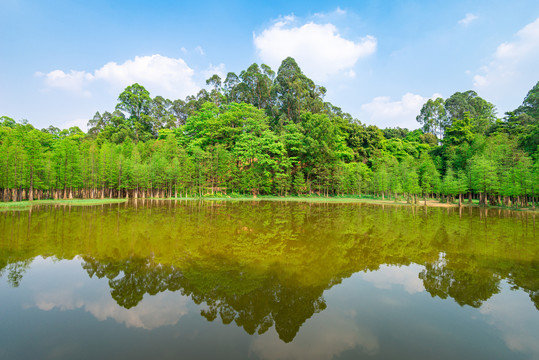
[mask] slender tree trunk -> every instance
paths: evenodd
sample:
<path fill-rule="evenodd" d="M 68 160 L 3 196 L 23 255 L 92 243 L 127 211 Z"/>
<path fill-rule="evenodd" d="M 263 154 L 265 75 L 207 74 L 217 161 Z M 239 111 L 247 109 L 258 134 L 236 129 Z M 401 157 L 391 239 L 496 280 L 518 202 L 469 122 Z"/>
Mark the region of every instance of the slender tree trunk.
<path fill-rule="evenodd" d="M 28 199 L 29 201 L 33 201 L 34 200 L 33 191 L 33 173 L 34 171 L 33 167 L 31 168 L 30 181 L 29 197 Z"/>

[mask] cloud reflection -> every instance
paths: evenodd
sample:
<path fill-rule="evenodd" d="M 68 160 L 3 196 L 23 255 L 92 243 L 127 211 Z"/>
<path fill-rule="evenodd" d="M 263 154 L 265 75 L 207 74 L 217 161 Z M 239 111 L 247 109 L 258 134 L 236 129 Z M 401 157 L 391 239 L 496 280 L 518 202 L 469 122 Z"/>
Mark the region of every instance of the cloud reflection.
<path fill-rule="evenodd" d="M 127 327 L 143 328 L 149 330 L 168 325 L 174 325 L 188 312 L 187 308 L 188 298 L 177 292 L 164 291 L 153 296 L 147 296 L 136 306 L 130 309 L 126 309 L 118 305 L 110 295 L 106 280 L 82 281 L 77 277 L 42 276 L 43 279 L 54 279 L 54 281 L 37 283 L 32 287 L 34 304 L 26 307 L 34 306 L 45 311 L 56 309 L 63 311 L 81 309 L 92 314 L 97 319 L 101 321 L 112 319 L 119 323 L 123 323 Z M 55 264 L 54 270 L 62 270 L 73 273 L 72 263 L 62 261 Z M 39 260 L 33 263 L 45 271 L 52 267 L 45 267 L 50 260 Z M 87 276 L 83 271 L 82 274 L 83 278 Z M 60 269 L 56 266 L 60 265 Z"/>
<path fill-rule="evenodd" d="M 419 293 L 425 291 L 423 281 L 417 276 L 424 268 L 416 264 L 412 264 L 408 266 L 395 266 L 381 265 L 377 271 L 368 272 L 361 275 L 364 280 L 373 284 L 377 289 L 390 289 L 394 285 L 400 285 L 404 287 L 405 291 L 410 294 Z"/>
<path fill-rule="evenodd" d="M 256 338 L 251 345 L 250 352 L 255 354 L 262 359 L 274 360 L 289 359 L 303 359 L 316 360 L 331 359 L 346 351 L 358 348 L 363 353 L 369 355 L 377 354 L 380 346 L 377 338 L 369 329 L 363 328 L 356 323 L 354 314 L 347 312 L 328 309 L 306 323 L 292 343 L 286 343 L 280 340 L 276 332 L 272 330 L 265 334 Z"/>
<path fill-rule="evenodd" d="M 504 291 L 488 300 L 480 309 L 481 314 L 485 315 L 487 322 L 495 327 L 499 330 L 504 341 L 509 349 L 531 355 L 535 359 L 539 359 L 539 344 L 537 337 L 539 333 L 539 313 L 530 302 L 527 294 L 520 291 L 507 291 L 510 289 L 504 289 Z M 510 287 L 505 283 L 506 288 Z"/>

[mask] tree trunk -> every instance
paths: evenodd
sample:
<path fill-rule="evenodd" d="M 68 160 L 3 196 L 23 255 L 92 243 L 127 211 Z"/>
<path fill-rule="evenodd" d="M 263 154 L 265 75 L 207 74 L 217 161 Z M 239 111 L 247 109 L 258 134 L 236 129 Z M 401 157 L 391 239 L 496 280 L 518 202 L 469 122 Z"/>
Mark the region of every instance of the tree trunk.
<path fill-rule="evenodd" d="M 31 169 L 30 180 L 30 184 L 29 195 L 28 199 L 29 201 L 33 201 L 34 197 L 33 196 L 33 166 Z"/>

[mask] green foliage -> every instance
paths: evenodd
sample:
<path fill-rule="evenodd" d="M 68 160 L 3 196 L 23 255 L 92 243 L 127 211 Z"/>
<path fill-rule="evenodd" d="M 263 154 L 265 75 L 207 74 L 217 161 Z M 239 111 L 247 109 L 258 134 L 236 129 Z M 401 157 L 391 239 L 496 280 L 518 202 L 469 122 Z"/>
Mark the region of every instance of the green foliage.
<path fill-rule="evenodd" d="M 445 101 L 445 108 L 448 119 L 446 123 L 450 126 L 456 119 L 464 119 L 466 112 L 470 116 L 472 128 L 474 133 L 486 133 L 493 124 L 496 118 L 496 113 L 495 106 L 478 96 L 478 94 L 474 91 L 470 90 L 462 93 L 458 91 Z"/>
<path fill-rule="evenodd" d="M 495 163 L 484 155 L 476 155 L 471 161 L 470 171 L 472 182 L 472 186 L 473 190 L 479 193 L 493 193 L 497 188 L 498 184 L 496 176 L 496 170 Z"/>
<path fill-rule="evenodd" d="M 515 110 L 516 115 L 522 114 L 526 114 L 532 118 L 539 119 L 539 80 L 534 87 L 528 92 L 521 106 Z"/>
<path fill-rule="evenodd" d="M 293 58 L 286 58 L 276 73 L 266 65 L 253 64 L 239 74 L 228 73 L 225 79 L 213 74 L 207 81 L 209 91 L 205 89 L 184 99 L 171 100 L 158 96 L 152 98 L 147 90 L 139 84 L 130 85 L 120 94 L 114 112 L 97 112 L 89 122 L 87 135 L 77 127 L 61 130 L 52 126 L 39 132 L 25 121 L 18 122 L 6 116 L 0 117 L 0 195 L 3 201 L 37 197 L 52 198 L 90 197 L 105 198 L 130 196 L 167 197 L 225 194 L 286 195 L 290 194 L 357 195 L 368 193 L 410 200 L 420 194 L 427 197 L 442 194 L 452 197 L 458 194 L 488 194 L 491 201 L 497 196 L 509 197 L 523 206 L 536 200 L 539 135 L 538 101 L 539 83 L 528 93 L 521 106 L 501 120 L 495 120 L 495 108 L 473 91 L 457 92 L 447 99 L 427 100 L 417 117 L 423 128 L 411 131 L 399 128 L 380 129 L 376 126 L 363 124 L 324 99 L 326 89 L 317 85 L 302 72 Z"/>
<path fill-rule="evenodd" d="M 444 144 L 450 145 L 459 145 L 464 142 L 469 142 L 473 139 L 474 135 L 473 129 L 472 122 L 469 112 L 465 112 L 462 119 L 455 119 L 450 126 L 446 131 L 444 139 Z"/>
<path fill-rule="evenodd" d="M 447 117 L 446 110 L 444 107 L 444 100 L 441 98 L 436 98 L 435 100 L 429 99 L 423 106 L 419 115 L 415 118 L 419 123 L 423 125 L 423 129 L 426 133 L 430 133 L 439 138 L 443 137 L 444 130 L 447 125 Z"/>

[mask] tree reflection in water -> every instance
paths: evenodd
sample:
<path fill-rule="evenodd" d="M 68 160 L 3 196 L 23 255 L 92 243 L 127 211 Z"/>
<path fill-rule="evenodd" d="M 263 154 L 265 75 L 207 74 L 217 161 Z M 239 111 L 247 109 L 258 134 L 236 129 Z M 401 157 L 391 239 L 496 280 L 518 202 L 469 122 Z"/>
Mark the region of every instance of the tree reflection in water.
<path fill-rule="evenodd" d="M 486 214 L 470 209 L 463 212 L 441 209 L 426 209 L 369 206 L 362 204 L 317 204 L 261 202 L 197 202 L 139 201 L 128 205 L 118 204 L 94 207 L 64 208 L 45 207 L 29 212 L 7 212 L 0 215 L 0 272 L 15 287 L 23 280 L 24 271 L 36 256 L 70 259 L 80 254 L 89 277 L 107 278 L 112 298 L 126 310 L 135 307 L 145 296 L 167 291 L 179 291 L 203 307 L 200 314 L 210 321 L 220 318 L 224 324 L 234 323 L 250 334 L 264 333 L 273 326 L 284 343 L 292 341 L 306 320 L 327 307 L 322 293 L 356 272 L 378 269 L 381 265 L 420 265 L 424 268 L 419 274 L 425 289 L 434 297 L 454 299 L 461 306 L 479 307 L 499 291 L 501 279 L 528 293 L 539 310 L 539 245 L 535 239 L 535 220 L 532 214 L 496 211 Z"/>

